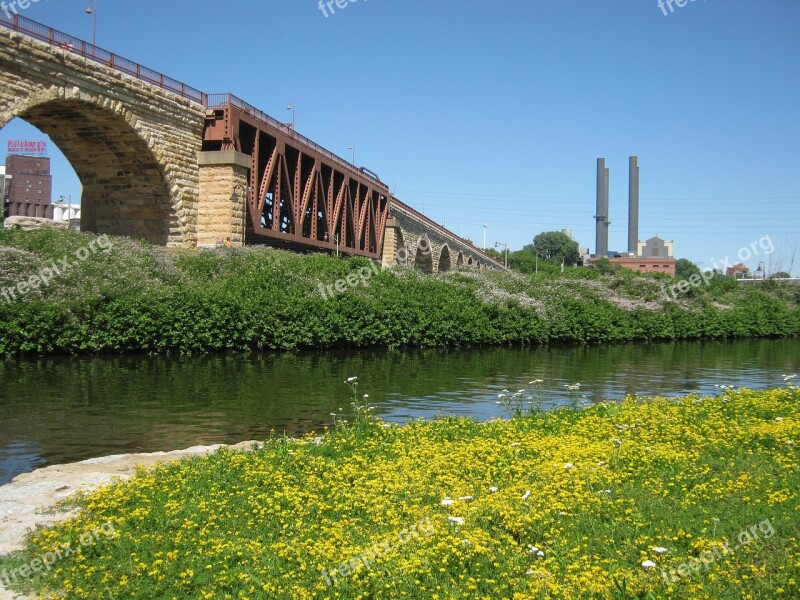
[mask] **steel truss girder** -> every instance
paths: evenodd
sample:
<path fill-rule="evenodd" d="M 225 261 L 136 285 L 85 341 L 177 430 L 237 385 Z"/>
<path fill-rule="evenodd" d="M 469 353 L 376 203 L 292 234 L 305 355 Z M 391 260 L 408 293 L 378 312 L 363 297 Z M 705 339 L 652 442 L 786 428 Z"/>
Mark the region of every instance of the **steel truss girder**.
<path fill-rule="evenodd" d="M 285 247 L 316 249 L 334 251 L 338 245 L 339 252 L 381 260 L 385 227 L 390 208 L 388 188 L 352 165 L 320 148 L 281 124 L 267 122 L 229 104 L 223 108 L 226 139 L 221 142 L 224 149 L 233 148 L 251 156 L 247 200 L 247 233 L 250 240 Z"/>

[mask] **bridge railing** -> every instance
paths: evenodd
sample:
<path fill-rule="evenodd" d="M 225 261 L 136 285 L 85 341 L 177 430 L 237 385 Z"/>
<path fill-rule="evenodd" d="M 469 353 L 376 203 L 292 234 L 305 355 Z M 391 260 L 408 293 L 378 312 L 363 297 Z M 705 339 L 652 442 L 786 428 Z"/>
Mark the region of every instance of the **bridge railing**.
<path fill-rule="evenodd" d="M 170 91 L 200 104 L 207 105 L 207 94 L 168 76 L 85 41 L 40 23 L 16 14 L 10 19 L 5 15 L 5 11 L 0 11 L 0 26 L 49 44 L 54 47 L 76 54 Z"/>
<path fill-rule="evenodd" d="M 164 74 L 78 38 L 17 14 L 8 19 L 4 11 L 0 11 L 0 26 L 44 42 L 52 46 L 78 55 L 162 88 L 198 103 L 208 108 L 220 108 L 228 104 L 275 128 L 281 129 L 293 139 L 311 148 L 344 168 L 357 169 L 352 163 L 322 147 L 306 137 L 231 93 L 210 95 Z M 369 173 L 361 171 L 363 175 L 386 188 L 385 184 Z"/>
<path fill-rule="evenodd" d="M 358 169 L 354 164 L 324 148 L 298 132 L 289 125 L 276 119 L 231 93 L 222 94 L 208 94 L 206 107 L 211 108 L 222 108 L 228 104 L 274 128 L 281 130 L 291 138 L 311 148 L 320 154 L 330 159 L 345 168 Z M 361 174 L 378 183 L 383 187 L 388 187 L 376 177 L 360 169 Z"/>

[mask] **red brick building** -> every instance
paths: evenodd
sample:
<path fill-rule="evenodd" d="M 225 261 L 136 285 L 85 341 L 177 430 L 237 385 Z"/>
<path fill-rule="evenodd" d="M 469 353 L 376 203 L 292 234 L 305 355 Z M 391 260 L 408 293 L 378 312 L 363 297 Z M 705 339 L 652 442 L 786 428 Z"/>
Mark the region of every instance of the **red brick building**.
<path fill-rule="evenodd" d="M 53 214 L 53 206 L 51 202 L 52 188 L 52 178 L 50 172 L 50 159 L 42 156 L 22 155 L 8 155 L 6 163 L 6 175 L 10 177 L 7 190 L 5 212 L 5 217 L 18 216 L 52 218 Z"/>
<path fill-rule="evenodd" d="M 726 269 L 726 276 L 731 277 L 744 276 L 750 273 L 750 269 L 741 262 Z"/>
<path fill-rule="evenodd" d="M 609 259 L 611 263 L 625 269 L 648 273 L 665 273 L 674 277 L 676 274 L 676 262 L 674 258 L 651 258 L 636 257 L 632 258 L 613 258 Z"/>

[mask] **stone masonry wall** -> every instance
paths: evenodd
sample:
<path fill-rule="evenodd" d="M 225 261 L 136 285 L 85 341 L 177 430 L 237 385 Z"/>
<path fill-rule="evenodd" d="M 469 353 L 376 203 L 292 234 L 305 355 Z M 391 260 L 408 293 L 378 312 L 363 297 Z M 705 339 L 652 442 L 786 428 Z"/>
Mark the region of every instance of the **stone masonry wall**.
<path fill-rule="evenodd" d="M 248 170 L 246 166 L 250 159 L 245 155 L 232 152 L 206 152 L 199 155 L 200 171 L 200 201 L 198 205 L 197 226 L 197 246 L 211 246 L 230 237 L 233 246 L 239 247 L 244 245 L 245 235 L 246 192 L 248 184 Z"/>
<path fill-rule="evenodd" d="M 199 194 L 199 169 L 196 156 L 201 148 L 205 109 L 201 105 L 67 51 L 56 48 L 0 27 L 0 128 L 16 117 L 22 118 L 50 136 L 72 165 L 84 186 L 82 228 L 102 233 L 144 238 L 155 244 L 186 245 L 196 240 L 197 209 Z"/>
<path fill-rule="evenodd" d="M 450 269 L 456 269 L 459 253 L 462 257 L 462 266 L 467 266 L 471 257 L 471 266 L 478 268 L 489 268 L 496 269 L 501 267 L 495 264 L 455 235 L 447 235 L 438 229 L 434 229 L 427 223 L 412 212 L 407 211 L 401 206 L 393 204 L 391 210 L 393 222 L 397 224 L 406 246 L 410 249 L 409 264 L 413 265 L 420 248 L 424 249 L 430 244 L 432 255 L 432 264 L 433 272 L 439 272 L 442 249 L 446 245 L 450 255 Z M 384 250 L 384 263 L 388 256 Z M 425 237 L 426 241 L 420 244 L 420 240 Z M 387 224 L 387 236 L 389 233 L 389 229 Z"/>

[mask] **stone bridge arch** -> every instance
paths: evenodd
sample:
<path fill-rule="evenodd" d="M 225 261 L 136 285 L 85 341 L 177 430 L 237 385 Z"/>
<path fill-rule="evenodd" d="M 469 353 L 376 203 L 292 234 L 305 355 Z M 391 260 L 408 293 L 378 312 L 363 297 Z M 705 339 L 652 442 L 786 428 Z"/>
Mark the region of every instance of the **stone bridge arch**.
<path fill-rule="evenodd" d="M 417 241 L 414 253 L 414 268 L 426 273 L 430 274 L 434 273 L 434 267 L 433 254 L 431 242 L 427 235 L 425 235 L 420 237 Z"/>
<path fill-rule="evenodd" d="M 154 244 L 164 245 L 168 243 L 171 229 L 180 227 L 177 209 L 171 198 L 169 180 L 154 151 L 136 129 L 137 118 L 117 102 L 103 107 L 101 98 L 85 97 L 52 87 L 44 94 L 38 94 L 23 100 L 11 111 L 3 111 L 3 121 L 12 115 L 29 123 L 50 137 L 70 162 L 83 185 L 81 229 L 86 231 L 143 238 Z M 19 104 L 24 104 L 27 99 L 27 106 L 19 111 Z"/>
<path fill-rule="evenodd" d="M 48 135 L 70 162 L 84 187 L 81 228 L 88 231 L 141 238 L 160 245 L 186 245 L 196 238 L 197 208 L 199 189 L 198 153 L 201 149 L 205 109 L 200 105 L 158 87 L 103 66 L 73 53 L 7 30 L 0 28 L 0 129 L 17 116 Z"/>
<path fill-rule="evenodd" d="M 441 248 L 437 265 L 436 271 L 440 273 L 447 272 L 452 269 L 452 260 L 450 251 L 449 246 L 446 244 L 441 247 Z"/>

